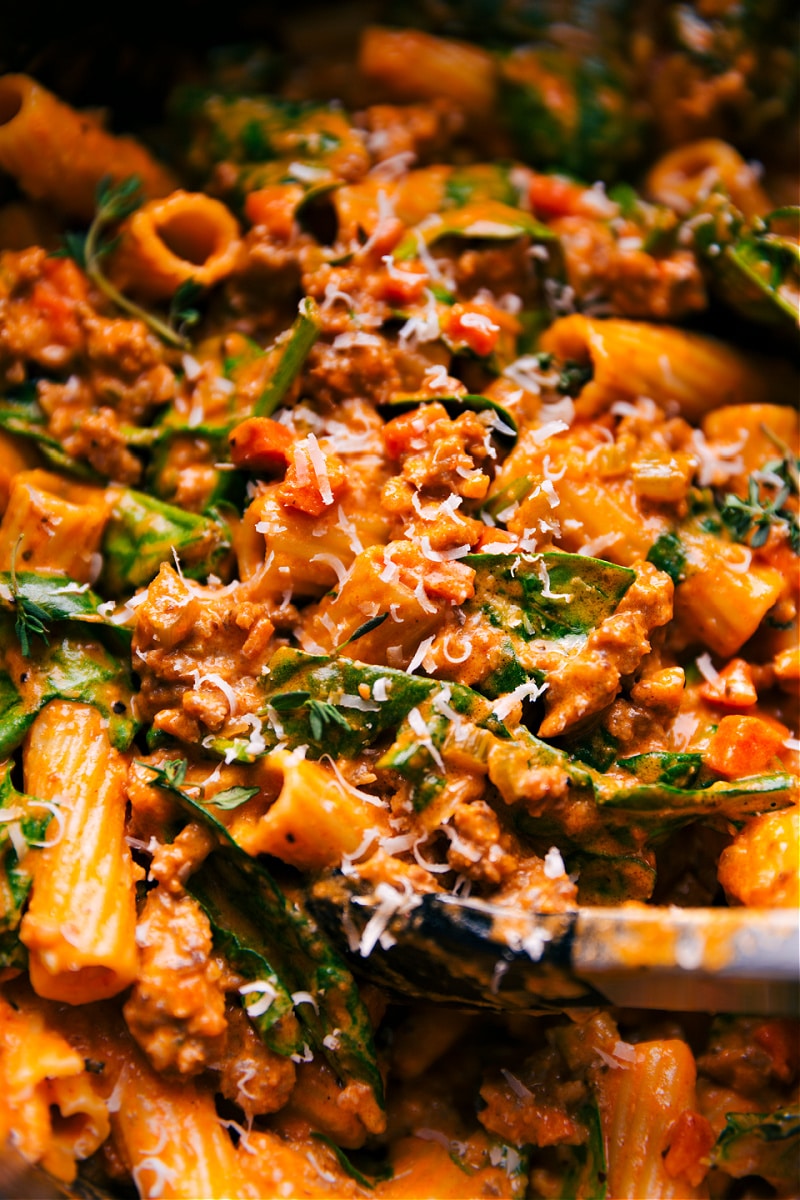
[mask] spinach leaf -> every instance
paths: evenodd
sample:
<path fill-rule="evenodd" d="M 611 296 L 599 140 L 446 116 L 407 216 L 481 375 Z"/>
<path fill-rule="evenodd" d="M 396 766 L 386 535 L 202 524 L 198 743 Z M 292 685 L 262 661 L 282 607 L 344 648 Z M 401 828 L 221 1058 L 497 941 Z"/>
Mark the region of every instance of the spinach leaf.
<path fill-rule="evenodd" d="M 104 562 L 100 585 L 106 593 L 117 596 L 146 585 L 154 578 L 163 562 L 171 561 L 176 553 L 179 557 L 183 572 L 191 578 L 202 578 L 213 572 L 230 547 L 229 529 L 222 522 L 184 510 L 132 489 L 124 489 L 115 501 L 103 538 L 102 547 Z"/>
<path fill-rule="evenodd" d="M 119 655 L 110 653 L 97 639 L 72 630 L 49 646 L 32 645 L 30 656 L 24 659 L 17 650 L 13 624 L 9 617 L 0 615 L 0 757 L 9 754 L 18 746 L 41 708 L 52 699 L 73 700 L 94 705 L 107 720 L 110 739 L 118 749 L 127 750 L 139 725 L 133 714 L 133 690 L 131 670 Z"/>
<path fill-rule="evenodd" d="M 796 1174 L 798 1155 L 800 1148 L 800 1111 L 779 1110 L 771 1113 L 728 1113 L 726 1123 L 711 1154 L 712 1163 L 737 1178 L 746 1175 L 757 1174 L 779 1186 Z"/>
<path fill-rule="evenodd" d="M 684 580 L 687 561 L 684 546 L 677 534 L 673 532 L 668 532 L 661 535 L 650 549 L 647 555 L 647 561 L 668 574 L 676 585 Z"/>
<path fill-rule="evenodd" d="M 204 805 L 190 797 L 159 768 L 152 767 L 155 786 L 165 787 L 192 820 L 199 819 L 217 835 L 219 845 L 188 884 L 209 907 L 218 936 L 227 937 L 227 944 L 259 956 L 249 959 L 250 969 L 270 971 L 264 978 L 268 983 L 274 975 L 290 996 L 308 992 L 312 1003 L 295 1003 L 296 1014 L 310 1048 L 324 1057 L 342 1083 L 357 1081 L 367 1084 L 379 1109 L 384 1105 L 382 1081 L 375 1057 L 370 1021 L 351 974 L 298 898 L 289 900 L 265 865 L 248 856 L 235 842 L 224 825 Z M 258 930 L 258 942 L 248 941 L 248 927 Z M 275 1037 L 284 1037 L 287 1029 L 278 1026 Z"/>
<path fill-rule="evenodd" d="M 635 577 L 634 570 L 585 556 L 552 552 L 543 554 L 470 554 L 462 560 L 476 570 L 474 595 L 463 607 L 468 615 L 502 631 L 503 639 L 499 660 L 477 686 L 489 696 L 495 697 L 511 691 L 529 678 L 545 678 L 536 667 L 534 642 L 561 642 L 563 651 L 568 653 L 582 646 L 588 633 L 614 612 Z"/>
<path fill-rule="evenodd" d="M 334 1154 L 341 1168 L 362 1187 L 374 1191 L 375 1184 L 393 1178 L 394 1172 L 390 1164 L 386 1163 L 372 1163 L 369 1168 L 369 1176 L 356 1166 L 351 1156 L 346 1154 L 333 1140 L 323 1133 L 314 1131 L 310 1134 L 313 1139 L 325 1144 Z"/>
<path fill-rule="evenodd" d="M 584 1200 L 606 1200 L 607 1192 L 607 1163 L 600 1114 L 595 1102 L 585 1104 L 579 1111 L 578 1119 L 588 1127 L 588 1137 L 585 1143 L 570 1150 L 572 1161 L 563 1182 L 563 1195 L 571 1197 L 580 1197 Z"/>
<path fill-rule="evenodd" d="M 11 762 L 0 763 L 0 968 L 26 966 L 26 952 L 16 935 L 32 882 L 32 861 L 24 851 L 43 842 L 52 813 L 43 806 L 37 806 L 35 799 L 17 790 L 11 780 Z M 16 829 L 16 836 L 12 836 L 12 828 Z"/>
<path fill-rule="evenodd" d="M 36 636 L 48 643 L 52 622 L 72 621 L 102 626 L 113 647 L 123 651 L 130 648 L 131 635 L 129 631 L 108 623 L 100 612 L 101 598 L 86 585 L 80 584 L 64 575 L 12 571 L 0 573 L 0 607 L 14 612 L 16 616 L 15 629 L 24 657 L 29 657 L 32 637 Z"/>
<path fill-rule="evenodd" d="M 506 241 L 526 236 L 537 242 L 557 243 L 557 237 L 548 227 L 523 210 L 495 200 L 482 200 L 430 217 L 422 226 L 410 231 L 401 241 L 392 255 L 396 261 L 407 261 L 417 257 L 421 240 L 425 247 L 430 247 L 445 238 L 451 237 L 466 240 Z"/>

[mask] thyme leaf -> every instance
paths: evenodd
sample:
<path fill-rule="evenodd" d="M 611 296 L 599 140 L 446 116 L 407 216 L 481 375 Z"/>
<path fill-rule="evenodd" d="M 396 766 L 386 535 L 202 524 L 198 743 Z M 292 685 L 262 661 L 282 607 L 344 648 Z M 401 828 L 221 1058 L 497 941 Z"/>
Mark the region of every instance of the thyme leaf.
<path fill-rule="evenodd" d="M 762 471 L 752 474 L 748 481 L 747 496 L 743 498 L 733 493 L 726 494 L 719 506 L 720 517 L 734 539 L 756 549 L 766 544 L 772 528 L 782 525 L 786 529 L 793 552 L 800 553 L 800 524 L 796 513 L 783 507 L 794 489 L 794 479 L 787 458 L 766 464 Z M 781 480 L 783 484 L 775 490 L 771 497 L 762 490 L 766 487 L 777 488 L 772 479 L 764 480 L 765 474 Z M 792 464 L 796 472 L 796 463 Z"/>
<path fill-rule="evenodd" d="M 235 786 L 217 793 L 206 800 L 207 804 L 212 805 L 224 811 L 230 811 L 236 809 L 258 793 L 260 789 L 256 787 Z"/>
<path fill-rule="evenodd" d="M 183 789 L 186 777 L 188 764 L 185 759 L 168 760 L 159 766 L 139 761 L 137 765 L 144 767 L 153 774 L 152 784 L 166 790 L 180 799 L 195 803 Z M 202 796 L 202 803 L 214 806 L 224 811 L 234 810 L 259 792 L 259 787 L 234 786 L 217 793 L 212 797 Z"/>
<path fill-rule="evenodd" d="M 175 327 L 175 321 L 181 322 L 181 328 L 196 323 L 200 316 L 193 303 L 200 289 L 192 280 L 187 281 L 176 291 L 167 321 L 143 307 L 122 293 L 103 272 L 102 261 L 113 251 L 119 239 L 111 230 L 142 204 L 141 179 L 134 174 L 114 184 L 109 176 L 104 177 L 97 186 L 95 215 L 85 235 L 73 233 L 65 235 L 62 246 L 55 254 L 64 257 L 72 257 L 85 272 L 99 290 L 119 309 L 144 323 L 166 343 L 182 350 L 189 350 L 189 342 L 180 330 Z M 189 283 L 193 287 L 190 295 L 188 288 Z"/>
<path fill-rule="evenodd" d="M 309 710 L 309 723 L 312 735 L 316 741 L 321 741 L 324 732 L 327 727 L 337 725 L 350 732 L 350 725 L 345 716 L 331 703 L 314 699 L 309 699 L 305 703 Z"/>
<path fill-rule="evenodd" d="M 196 304 L 203 292 L 203 288 L 193 279 L 187 279 L 178 288 L 174 294 L 170 303 L 168 318 L 170 326 L 182 332 L 196 325 L 200 320 L 202 315 Z"/>
<path fill-rule="evenodd" d="M 45 644 L 49 644 L 48 636 L 49 629 L 47 623 L 49 615 L 45 609 L 20 592 L 16 574 L 16 556 L 22 539 L 21 535 L 13 547 L 10 564 L 10 588 L 16 613 L 15 624 L 15 631 L 23 657 L 30 658 L 31 638 L 35 636 L 41 637 Z"/>
<path fill-rule="evenodd" d="M 387 620 L 389 613 L 378 614 L 378 615 L 369 619 L 358 627 L 346 640 L 336 647 L 334 653 L 338 654 L 340 652 L 349 645 L 380 626 Z"/>
<path fill-rule="evenodd" d="M 182 785 L 185 780 L 188 764 L 186 760 L 177 759 L 164 762 L 160 767 L 145 762 L 137 761 L 137 765 L 145 768 L 154 775 L 152 783 L 183 798 L 185 794 L 182 790 Z"/>

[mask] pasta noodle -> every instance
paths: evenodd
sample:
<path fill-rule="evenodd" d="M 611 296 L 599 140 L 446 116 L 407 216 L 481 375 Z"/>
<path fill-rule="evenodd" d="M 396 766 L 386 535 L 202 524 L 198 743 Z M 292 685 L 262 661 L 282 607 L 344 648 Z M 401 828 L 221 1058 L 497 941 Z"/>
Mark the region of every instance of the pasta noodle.
<path fill-rule="evenodd" d="M 114 256 L 112 275 L 120 286 L 154 299 L 168 298 L 183 284 L 192 279 L 199 287 L 208 287 L 220 282 L 233 270 L 239 245 L 237 222 L 226 207 L 207 195 L 187 193 L 179 190 L 160 200 L 152 201 L 140 208 L 129 218 Z"/>
<path fill-rule="evenodd" d="M 99 713 L 94 707 L 54 702 L 43 709 L 30 731 L 24 762 L 26 788 L 43 804 L 53 805 L 55 832 L 45 843 L 35 870 L 31 899 L 19 933 L 29 953 L 30 978 L 35 991 L 48 998 L 78 1004 L 106 998 L 124 990 L 137 976 L 137 953 L 133 934 L 135 922 L 133 866 L 124 839 L 124 783 L 127 764 L 109 742 Z"/>
<path fill-rule="evenodd" d="M 0 104 L 0 1194 L 7 1150 L 74 1197 L 462 1200 L 718 1200 L 797 1195 L 800 1066 L 789 955 L 798 902 L 800 484 L 798 215 L 787 164 L 792 88 L 788 5 L 649 5 L 480 3 L 413 3 L 372 5 L 277 14 L 226 12 L 207 54 L 198 15 L 175 53 L 113 30 L 97 80 L 90 29 L 73 59 L 3 47 Z M 108 85 L 108 127 L 81 103 Z"/>
<path fill-rule="evenodd" d="M 0 77 L 0 165 L 17 179 L 23 191 L 34 200 L 46 200 L 66 215 L 87 219 L 93 215 L 97 185 L 107 173 L 117 180 L 133 175 L 140 177 L 149 196 L 165 195 L 172 190 L 173 180 L 169 171 L 156 162 L 144 148 L 131 139 L 114 137 L 103 130 L 94 116 L 80 115 L 31 78 L 19 73 Z"/>

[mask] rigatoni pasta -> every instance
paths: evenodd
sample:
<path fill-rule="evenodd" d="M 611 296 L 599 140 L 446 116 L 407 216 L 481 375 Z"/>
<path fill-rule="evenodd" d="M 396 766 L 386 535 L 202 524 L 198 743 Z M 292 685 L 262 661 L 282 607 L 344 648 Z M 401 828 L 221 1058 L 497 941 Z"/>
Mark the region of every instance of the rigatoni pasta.
<path fill-rule="evenodd" d="M 168 169 L 160 164 L 139 144 L 128 138 L 117 138 L 105 131 L 95 115 L 78 113 L 33 79 L 21 74 L 8 74 L 0 78 L 0 166 L 16 178 L 24 192 L 34 200 L 46 200 L 68 217 L 87 219 L 93 215 L 97 186 L 107 173 L 117 180 L 133 175 L 140 177 L 149 196 L 165 195 L 172 190 L 174 180 Z"/>
<path fill-rule="evenodd" d="M 211 197 L 177 190 L 163 199 L 151 201 L 132 214 L 121 233 L 119 246 L 115 249 L 111 274 L 118 286 L 153 299 L 170 298 L 181 285 L 191 280 L 200 288 L 212 287 L 228 276 L 234 268 L 239 247 L 237 221 L 225 206 Z"/>
<path fill-rule="evenodd" d="M 109 118 L 143 137 L 118 136 L 24 72 L 0 76 L 0 942 L 0 1143 L 80 1193 L 114 1197 L 605 1200 L 796 1195 L 800 1067 L 788 984 L 737 978 L 740 955 L 771 955 L 797 908 L 800 518 L 798 490 L 797 233 L 776 120 L 789 114 L 780 3 L 767 30 L 756 10 L 663 3 L 608 22 L 604 4 L 568 9 L 441 2 L 397 14 L 379 3 L 372 26 L 346 11 L 283 16 L 273 41 L 201 53 L 185 38 L 167 99 L 143 86 Z M 601 964 L 623 944 L 611 978 Z"/>
<path fill-rule="evenodd" d="M 44 805 L 50 806 L 54 817 L 34 871 L 31 899 L 20 929 L 20 938 L 28 952 L 31 983 L 39 995 L 73 1004 L 89 1003 L 120 993 L 136 978 L 134 869 L 124 835 L 126 761 L 111 745 L 97 709 L 75 703 L 53 701 L 42 710 L 30 730 L 24 756 L 25 787 Z"/>

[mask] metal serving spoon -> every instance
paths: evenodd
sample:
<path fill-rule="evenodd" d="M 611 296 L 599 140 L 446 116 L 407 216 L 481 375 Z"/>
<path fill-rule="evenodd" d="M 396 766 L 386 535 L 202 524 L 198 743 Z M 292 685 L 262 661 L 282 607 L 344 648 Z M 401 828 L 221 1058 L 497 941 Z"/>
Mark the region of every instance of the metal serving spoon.
<path fill-rule="evenodd" d="M 309 906 L 328 933 L 347 951 L 352 966 L 401 996 L 495 1010 L 540 1011 L 607 1004 L 654 1009 L 782 1015 L 796 1014 L 800 1008 L 800 926 L 798 910 L 653 907 L 636 904 L 581 909 L 557 914 L 526 911 L 440 893 L 406 895 L 382 884 L 373 892 L 355 879 L 336 874 L 315 884 Z"/>

